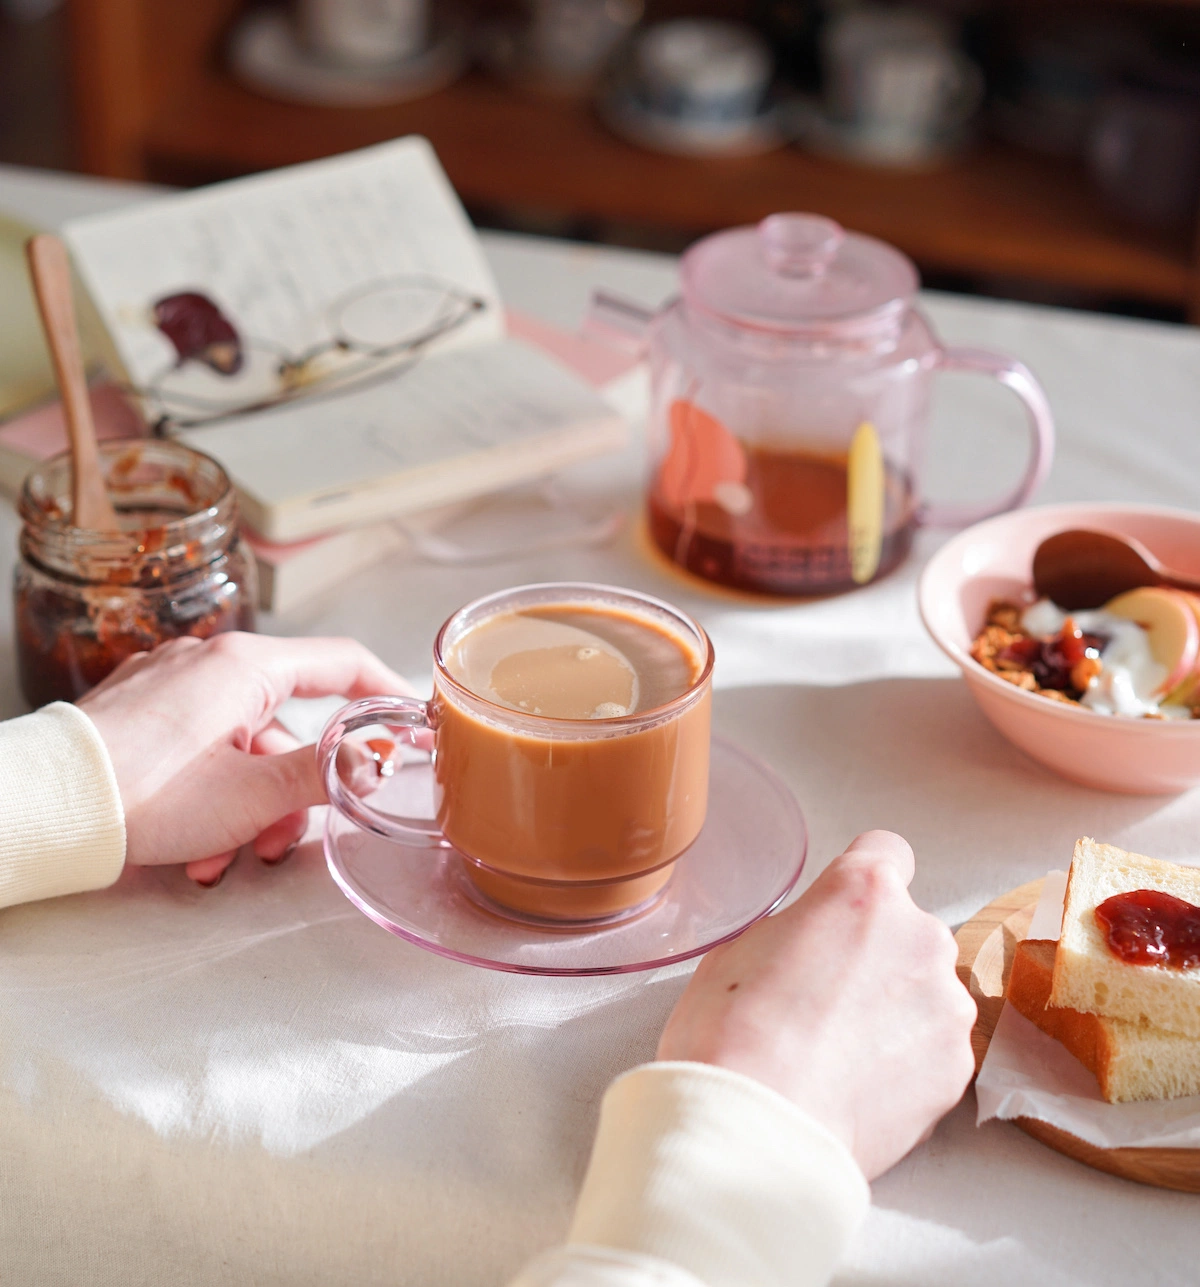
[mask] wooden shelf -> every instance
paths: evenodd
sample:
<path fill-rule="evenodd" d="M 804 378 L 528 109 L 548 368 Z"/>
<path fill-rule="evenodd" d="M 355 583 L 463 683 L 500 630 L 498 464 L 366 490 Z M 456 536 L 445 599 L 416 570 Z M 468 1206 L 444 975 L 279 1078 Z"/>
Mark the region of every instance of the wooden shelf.
<path fill-rule="evenodd" d="M 474 75 L 424 100 L 388 108 L 332 109 L 279 103 L 248 92 L 218 72 L 203 71 L 160 106 L 148 128 L 144 149 L 150 173 L 207 180 L 312 159 L 409 133 L 423 133 L 433 144 L 452 181 L 467 205 L 597 221 L 619 221 L 691 234 L 755 220 L 780 209 L 812 209 L 896 244 L 927 268 L 1019 278 L 1173 305 L 1188 305 L 1195 289 L 1187 241 L 1131 228 L 1107 212 L 1080 169 L 998 144 L 987 144 L 961 161 L 926 174 L 876 170 L 815 158 L 792 148 L 754 158 L 705 161 L 646 153 L 612 136 L 586 106 L 526 97 Z"/>
<path fill-rule="evenodd" d="M 777 210 L 814 210 L 898 245 L 927 270 L 1037 283 L 1084 298 L 1116 297 L 1179 308 L 1200 322 L 1200 261 L 1189 236 L 1150 233 L 1111 215 L 1081 168 L 990 142 L 953 165 L 923 174 L 861 168 L 810 156 L 794 148 L 740 160 L 695 160 L 643 152 L 610 134 L 587 105 L 527 97 L 476 74 L 425 100 L 386 108 L 334 109 L 279 103 L 242 89 L 221 68 L 221 50 L 246 0 L 189 0 L 185 6 L 150 0 L 67 0 L 79 142 L 85 169 L 117 177 L 199 182 L 305 161 L 411 133 L 428 136 L 465 203 L 479 211 L 581 223 L 599 230 L 620 226 L 662 230 L 680 238 L 758 219 Z"/>

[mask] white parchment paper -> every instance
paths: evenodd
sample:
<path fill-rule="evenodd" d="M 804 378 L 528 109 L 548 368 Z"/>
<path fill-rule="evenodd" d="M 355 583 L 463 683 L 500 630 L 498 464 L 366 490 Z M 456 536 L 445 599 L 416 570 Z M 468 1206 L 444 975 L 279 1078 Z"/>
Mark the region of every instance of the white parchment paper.
<path fill-rule="evenodd" d="M 1039 1119 L 1100 1147 L 1200 1147 L 1200 1095 L 1167 1101 L 1109 1104 L 1101 1096 L 1095 1076 L 1054 1039 L 1044 1033 L 1006 1002 L 976 1082 L 977 1124 L 996 1118 L 1007 1120 L 1025 1116 Z M 1049 872 L 1027 937 L 1058 940 L 1067 878 L 1064 871 Z"/>

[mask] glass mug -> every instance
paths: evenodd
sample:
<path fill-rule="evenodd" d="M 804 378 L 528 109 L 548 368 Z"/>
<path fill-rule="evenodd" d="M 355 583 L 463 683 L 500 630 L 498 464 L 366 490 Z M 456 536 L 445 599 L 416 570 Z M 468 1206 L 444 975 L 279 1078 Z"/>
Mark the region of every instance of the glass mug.
<path fill-rule="evenodd" d="M 1054 425 L 1045 393 L 1022 363 L 984 350 L 944 347 L 913 302 L 919 283 L 913 263 L 893 247 L 814 215 L 782 214 L 705 238 L 686 251 L 681 263 L 681 294 L 656 315 L 609 295 L 594 296 L 588 324 L 600 337 L 645 351 L 650 367 L 648 530 L 654 546 L 680 567 L 713 582 L 765 594 L 802 595 L 851 589 L 885 575 L 907 556 L 917 526 L 964 526 L 1023 504 L 1043 481 L 1053 460 Z M 932 381 L 945 370 L 976 372 L 998 380 L 1018 396 L 1027 411 L 1031 448 L 1023 478 L 1008 494 L 976 507 L 924 503 L 919 486 Z"/>
<path fill-rule="evenodd" d="M 619 920 L 642 909 L 662 892 L 677 861 L 699 835 L 707 808 L 713 647 L 702 627 L 661 600 L 618 588 L 582 583 L 550 583 L 509 589 L 475 601 L 453 614 L 440 629 L 433 647 L 433 697 L 427 702 L 411 697 L 374 697 L 351 703 L 332 717 L 319 740 L 318 757 L 331 804 L 360 828 L 405 845 L 455 850 L 481 900 L 512 918 L 535 922 L 594 924 Z M 525 713 L 475 693 L 451 673 L 449 658 L 471 630 L 500 615 L 559 608 L 615 618 L 636 638 L 645 629 L 647 645 L 667 639 L 686 657 L 691 679 L 683 691 L 653 708 L 605 718 L 569 719 Z M 422 731 L 432 740 L 435 817 L 413 818 L 383 813 L 346 784 L 339 769 L 339 751 L 347 739 L 381 725 L 411 741 Z"/>

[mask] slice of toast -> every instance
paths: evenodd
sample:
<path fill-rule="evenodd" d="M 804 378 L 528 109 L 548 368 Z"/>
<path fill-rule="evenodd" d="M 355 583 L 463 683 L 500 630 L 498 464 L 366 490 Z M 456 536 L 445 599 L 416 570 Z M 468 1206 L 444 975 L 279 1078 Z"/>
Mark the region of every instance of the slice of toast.
<path fill-rule="evenodd" d="M 1112 953 L 1094 915 L 1097 906 L 1112 895 L 1141 889 L 1160 890 L 1200 906 L 1200 870 L 1153 859 L 1085 838 L 1077 841 L 1068 880 L 1061 935 L 1055 960 L 1050 1005 L 1142 1024 L 1200 1038 L 1200 967 L 1182 970 L 1167 966 L 1130 964 Z"/>
<path fill-rule="evenodd" d="M 1076 1011 L 1048 1006 L 1057 946 L 1052 940 L 1026 940 L 1017 944 L 1006 995 L 1017 1010 L 1050 1036 L 1057 1040 L 1096 1076 L 1103 1097 L 1110 1103 L 1173 1098 L 1200 1093 L 1200 1040 L 1154 1028 Z"/>

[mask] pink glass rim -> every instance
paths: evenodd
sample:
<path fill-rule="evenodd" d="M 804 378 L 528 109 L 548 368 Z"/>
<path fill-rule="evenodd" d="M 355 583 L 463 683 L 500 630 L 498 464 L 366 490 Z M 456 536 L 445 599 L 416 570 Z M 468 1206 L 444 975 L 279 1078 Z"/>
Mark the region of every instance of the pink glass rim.
<path fill-rule="evenodd" d="M 692 618 L 664 600 L 621 587 L 589 582 L 544 582 L 523 585 L 496 592 L 468 603 L 452 614 L 438 631 L 433 649 L 435 679 L 438 686 L 469 702 L 486 708 L 496 719 L 556 733 L 577 732 L 582 736 L 594 737 L 617 731 L 632 731 L 682 710 L 694 702 L 710 682 L 716 655 L 706 631 Z M 520 596 L 544 592 L 548 597 L 534 597 L 532 603 L 601 603 L 604 596 L 637 605 L 648 606 L 667 616 L 685 629 L 702 649 L 704 660 L 699 675 L 685 692 L 661 706 L 621 716 L 580 720 L 526 714 L 494 702 L 459 683 L 446 669 L 443 647 L 449 633 L 468 614 L 478 614 L 485 620 L 489 605 L 496 604 L 497 611 L 518 609 Z M 557 599 L 550 596 L 550 591 L 562 596 Z"/>
<path fill-rule="evenodd" d="M 747 929 L 777 910 L 798 882 L 805 864 L 805 851 L 785 888 L 781 889 L 774 901 L 751 919 L 723 936 L 682 952 L 656 959 L 610 966 L 546 967 L 494 961 L 433 943 L 419 935 L 397 927 L 361 899 L 336 868 L 329 864 L 330 874 L 347 899 L 376 925 L 416 947 L 455 962 L 505 973 L 545 977 L 597 977 L 643 972 L 664 967 L 696 958 L 740 937 Z M 548 927 L 539 927 L 535 932 L 551 935 L 579 933 L 582 927 L 574 926 L 557 931 Z M 643 915 L 651 915 L 669 895 L 669 884 Z M 602 928 L 585 928 L 584 932 L 603 932 Z"/>

